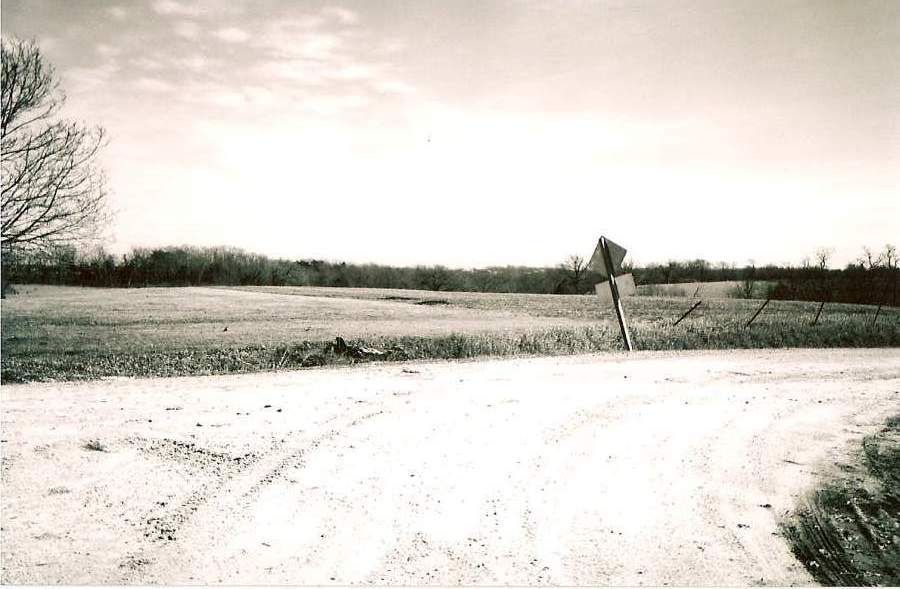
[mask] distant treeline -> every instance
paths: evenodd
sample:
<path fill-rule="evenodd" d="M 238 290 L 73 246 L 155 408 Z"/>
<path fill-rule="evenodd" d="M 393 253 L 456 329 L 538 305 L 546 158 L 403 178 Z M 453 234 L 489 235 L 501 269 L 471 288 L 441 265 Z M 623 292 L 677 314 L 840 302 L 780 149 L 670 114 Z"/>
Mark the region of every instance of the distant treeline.
<path fill-rule="evenodd" d="M 794 274 L 775 282 L 769 289 L 768 294 L 772 299 L 864 304 L 895 306 L 900 305 L 900 272 L 896 267 L 892 268 L 882 267 L 866 268 L 860 265 L 849 265 L 844 270 L 795 269 Z"/>
<path fill-rule="evenodd" d="M 585 268 L 584 259 L 571 257 L 557 267 L 541 268 L 514 266 L 462 269 L 433 266 L 401 267 L 312 260 L 275 259 L 229 247 L 185 247 L 137 248 L 122 256 L 115 256 L 101 250 L 81 255 L 71 246 L 39 254 L 8 251 L 3 253 L 3 282 L 115 287 L 244 285 L 358 287 L 456 291 L 552 294 L 581 294 L 590 292 L 601 277 Z M 888 256 L 886 264 L 860 262 L 839 270 L 811 267 L 756 266 L 737 267 L 723 263 L 713 264 L 705 260 L 677 261 L 624 269 L 633 273 L 637 285 L 694 282 L 739 281 L 734 294 L 757 292 L 753 283 L 767 283 L 767 295 L 779 299 L 898 305 L 898 274 L 896 260 Z"/>
<path fill-rule="evenodd" d="M 114 256 L 102 251 L 83 256 L 70 247 L 39 255 L 5 254 L 3 260 L 4 282 L 112 287 L 247 285 L 360 287 L 455 291 L 544 293 L 570 294 L 589 290 L 592 286 L 590 273 L 580 268 L 576 279 L 565 268 L 498 267 L 479 269 L 453 269 L 442 266 L 399 267 L 370 264 L 355 264 L 309 259 L 297 261 L 271 258 L 230 247 L 187 247 L 137 248 L 122 256 Z"/>

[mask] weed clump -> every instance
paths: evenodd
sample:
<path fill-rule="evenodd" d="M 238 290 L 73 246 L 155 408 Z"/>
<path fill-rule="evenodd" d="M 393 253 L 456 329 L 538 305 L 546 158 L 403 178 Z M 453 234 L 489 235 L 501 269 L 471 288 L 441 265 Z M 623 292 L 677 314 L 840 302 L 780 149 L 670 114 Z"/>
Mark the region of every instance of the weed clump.
<path fill-rule="evenodd" d="M 107 445 L 96 439 L 91 439 L 81 446 L 86 450 L 90 451 L 103 452 L 108 452 L 109 450 Z"/>

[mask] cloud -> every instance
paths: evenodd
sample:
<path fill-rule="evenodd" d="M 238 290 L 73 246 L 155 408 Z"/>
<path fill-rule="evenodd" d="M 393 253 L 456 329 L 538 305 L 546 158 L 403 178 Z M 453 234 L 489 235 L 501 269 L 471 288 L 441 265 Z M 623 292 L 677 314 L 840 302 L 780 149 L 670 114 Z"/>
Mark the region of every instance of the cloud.
<path fill-rule="evenodd" d="M 212 105 L 229 108 L 237 108 L 245 106 L 245 96 L 240 92 L 229 90 L 217 90 L 208 93 L 205 97 L 205 100 Z"/>
<path fill-rule="evenodd" d="M 166 93 L 171 91 L 175 88 L 172 84 L 156 78 L 146 77 L 142 77 L 134 81 L 135 87 L 141 90 L 157 93 Z"/>
<path fill-rule="evenodd" d="M 227 27 L 218 30 L 214 34 L 218 39 L 231 43 L 242 43 L 250 39 L 250 34 L 243 30 L 235 27 Z"/>
<path fill-rule="evenodd" d="M 100 55 L 106 58 L 113 58 L 121 53 L 120 49 L 104 43 L 100 43 L 95 46 L 96 52 Z"/>
<path fill-rule="evenodd" d="M 329 115 L 338 114 L 345 111 L 359 109 L 368 105 L 371 101 L 368 97 L 361 94 L 347 94 L 343 95 L 335 95 L 331 96 L 323 95 L 310 96 L 304 100 L 302 105 L 304 109 L 316 114 L 323 115 Z"/>
<path fill-rule="evenodd" d="M 120 6 L 115 5 L 107 8 L 107 12 L 110 16 L 116 20 L 121 21 L 125 20 L 128 15 L 128 11 L 124 8 Z"/>
<path fill-rule="evenodd" d="M 330 70 L 324 75 L 330 79 L 349 81 L 357 81 L 370 80 L 378 77 L 385 67 L 381 64 L 354 62 L 348 62 Z"/>
<path fill-rule="evenodd" d="M 295 45 L 287 45 L 286 50 L 290 52 L 294 52 L 299 56 L 307 59 L 326 60 L 334 58 L 343 45 L 343 41 L 341 37 L 335 34 L 323 33 L 311 33 L 296 39 Z"/>
<path fill-rule="evenodd" d="M 322 10 L 322 14 L 327 17 L 333 18 L 342 24 L 349 25 L 357 24 L 359 20 L 358 16 L 354 11 L 339 7 L 327 7 Z"/>
<path fill-rule="evenodd" d="M 405 82 L 394 79 L 377 79 L 372 82 L 372 87 L 378 92 L 384 94 L 389 94 L 406 96 L 414 94 L 416 91 L 415 87 Z"/>
<path fill-rule="evenodd" d="M 175 0 L 156 0 L 152 5 L 153 10 L 159 14 L 167 16 L 171 15 L 192 16 L 198 16 L 202 11 L 196 6 L 189 6 Z"/>
<path fill-rule="evenodd" d="M 278 60 L 264 63 L 256 68 L 256 72 L 264 78 L 272 78 L 299 83 L 305 85 L 321 85 L 324 81 L 324 72 L 319 64 L 315 62 L 303 60 Z"/>
<path fill-rule="evenodd" d="M 107 84 L 114 74 L 120 70 L 119 66 L 112 62 L 108 62 L 99 66 L 87 68 L 83 67 L 79 67 L 71 68 L 63 73 L 64 85 L 68 94 L 75 95 L 83 93 L 90 93 L 94 92 Z"/>
<path fill-rule="evenodd" d="M 272 87 L 267 87 L 252 85 L 233 86 L 207 79 L 196 79 L 187 83 L 179 97 L 190 103 L 201 105 L 205 108 L 212 107 L 228 109 L 240 109 L 241 113 L 251 115 L 269 111 L 273 108 L 277 108 L 281 115 L 280 119 L 297 104 L 296 95 L 290 95 Z"/>
<path fill-rule="evenodd" d="M 160 60 L 147 57 L 140 57 L 129 60 L 131 64 L 138 68 L 150 71 L 157 71 L 164 68 L 164 64 Z"/>
<path fill-rule="evenodd" d="M 253 39 L 253 45 L 276 56 L 292 59 L 305 59 L 328 60 L 335 58 L 344 44 L 341 34 L 323 31 L 324 22 L 313 18 L 302 18 L 272 22 L 258 36 Z"/>
<path fill-rule="evenodd" d="M 193 40 L 199 36 L 200 28 L 196 23 L 189 21 L 182 21 L 175 24 L 174 29 L 175 34 L 184 38 Z"/>
<path fill-rule="evenodd" d="M 398 39 L 391 39 L 382 43 L 380 49 L 385 53 L 390 54 L 394 54 L 402 52 L 407 49 L 407 45 L 405 42 Z"/>
<path fill-rule="evenodd" d="M 203 72 L 208 70 L 213 67 L 217 66 L 220 62 L 209 58 L 201 54 L 196 54 L 187 56 L 175 58 L 172 63 L 172 65 L 179 69 L 185 69 L 197 72 Z"/>
<path fill-rule="evenodd" d="M 250 70 L 258 83 L 280 85 L 285 94 L 296 93 L 305 110 L 320 114 L 328 114 L 366 107 L 377 96 L 409 96 L 416 92 L 415 88 L 404 81 L 388 58 L 388 53 L 402 50 L 407 46 L 399 39 L 380 40 L 371 38 L 367 31 L 357 26 L 358 19 L 355 13 L 344 9 L 330 7 L 319 11 L 318 16 L 283 19 L 270 22 L 248 41 L 249 46 L 256 50 L 258 61 Z"/>

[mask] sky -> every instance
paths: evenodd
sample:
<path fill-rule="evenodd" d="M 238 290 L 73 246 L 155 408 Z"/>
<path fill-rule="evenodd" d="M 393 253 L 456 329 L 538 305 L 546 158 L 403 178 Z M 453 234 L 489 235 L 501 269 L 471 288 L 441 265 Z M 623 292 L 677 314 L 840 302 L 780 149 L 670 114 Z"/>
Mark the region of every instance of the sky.
<path fill-rule="evenodd" d="M 560 1 L 422 0 L 400 1 L 2 0 L 2 35 L 35 40 L 56 69 L 68 98 L 65 115 L 105 127 L 111 139 L 101 156 L 116 216 L 106 243 L 110 252 L 164 245 L 230 245 L 273 256 L 403 265 L 436 264 L 458 267 L 558 265 L 570 253 L 588 257 L 601 234 L 624 246 L 637 264 L 696 258 L 733 263 L 799 263 L 822 247 L 833 249 L 831 267 L 840 267 L 870 248 L 900 241 L 900 1 L 695 0 Z"/>

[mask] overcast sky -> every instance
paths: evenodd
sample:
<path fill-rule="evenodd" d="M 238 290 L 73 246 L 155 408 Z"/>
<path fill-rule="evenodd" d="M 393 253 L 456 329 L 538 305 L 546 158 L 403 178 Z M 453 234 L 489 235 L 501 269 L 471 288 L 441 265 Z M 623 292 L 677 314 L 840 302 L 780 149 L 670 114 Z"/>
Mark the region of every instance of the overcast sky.
<path fill-rule="evenodd" d="M 588 257 L 601 233 L 626 247 L 638 263 L 700 257 L 737 263 L 796 263 L 822 245 L 835 248 L 834 266 L 856 258 L 862 248 L 900 242 L 900 1 L 629 1 L 625 2 L 375 1 L 356 2 L 161 0 L 106 2 L 79 0 L 2 0 L 2 34 L 36 39 L 62 78 L 70 115 L 105 126 L 112 138 L 103 155 L 117 216 L 109 244 L 118 253 L 136 245 L 232 245 L 269 255 L 397 264 L 441 264 L 467 267 L 503 264 L 554 265 L 573 252 Z"/>

